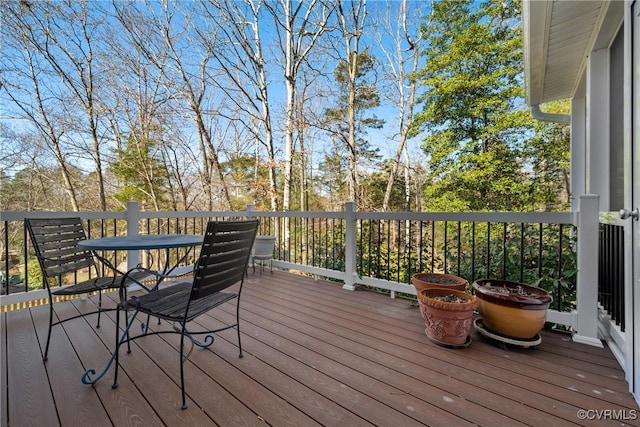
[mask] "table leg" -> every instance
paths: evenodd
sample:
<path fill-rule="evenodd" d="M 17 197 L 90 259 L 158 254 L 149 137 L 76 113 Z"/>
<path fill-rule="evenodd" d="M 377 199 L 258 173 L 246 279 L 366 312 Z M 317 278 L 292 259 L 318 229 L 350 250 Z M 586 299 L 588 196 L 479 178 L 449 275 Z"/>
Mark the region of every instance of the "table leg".
<path fill-rule="evenodd" d="M 129 321 L 126 309 L 124 310 L 119 304 L 116 313 L 116 345 L 106 365 L 98 376 L 92 377 L 96 374 L 96 370 L 92 368 L 85 370 L 81 378 L 82 383 L 92 385 L 98 382 L 107 372 L 113 363 L 118 363 L 119 348 L 126 340 L 128 347 L 128 353 L 132 352 L 129 345 L 129 331 L 136 317 L 138 312 L 136 311 Z M 119 332 L 120 311 L 125 310 L 125 321 L 126 327 L 120 336 Z M 117 369 L 112 387 L 113 388 L 117 388 Z"/>

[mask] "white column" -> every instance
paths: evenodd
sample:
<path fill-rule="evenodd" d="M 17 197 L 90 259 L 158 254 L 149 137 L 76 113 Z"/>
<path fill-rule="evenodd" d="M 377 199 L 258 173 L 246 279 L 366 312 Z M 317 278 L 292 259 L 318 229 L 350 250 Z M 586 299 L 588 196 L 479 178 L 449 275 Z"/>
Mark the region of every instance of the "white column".
<path fill-rule="evenodd" d="M 604 347 L 598 336 L 598 264 L 599 220 L 599 195 L 587 194 L 579 196 L 579 211 L 578 232 L 577 261 L 578 265 L 576 299 L 577 311 L 574 311 L 573 336 L 574 341 L 599 347 Z"/>
<path fill-rule="evenodd" d="M 571 197 L 571 211 L 575 212 L 579 209 L 577 196 L 583 194 L 587 194 L 586 183 L 586 122 L 586 97 L 572 99 L 571 106 L 571 122 L 570 129 L 571 147 L 570 152 L 571 156 L 570 175 L 570 184 L 569 193 Z"/>
<path fill-rule="evenodd" d="M 586 86 L 587 100 L 586 133 L 586 194 L 600 194 L 600 211 L 609 211 L 609 191 L 610 164 L 609 147 L 609 52 L 608 48 L 591 52 L 587 64 L 587 82 Z"/>

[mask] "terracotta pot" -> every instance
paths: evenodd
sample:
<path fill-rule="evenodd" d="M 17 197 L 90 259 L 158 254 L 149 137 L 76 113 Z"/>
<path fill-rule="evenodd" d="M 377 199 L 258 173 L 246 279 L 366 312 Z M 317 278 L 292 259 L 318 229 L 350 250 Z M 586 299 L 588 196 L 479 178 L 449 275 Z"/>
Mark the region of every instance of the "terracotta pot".
<path fill-rule="evenodd" d="M 453 275 L 441 273 L 423 273 L 415 273 L 412 277 L 412 283 L 418 294 L 422 289 L 440 288 L 453 289 L 463 291 L 467 288 L 468 282 L 466 279 Z"/>
<path fill-rule="evenodd" d="M 468 342 L 470 331 L 472 324 L 473 311 L 477 304 L 477 297 L 462 291 L 437 288 L 425 289 L 418 293 L 418 297 L 421 302 L 421 310 L 426 326 L 425 332 L 430 339 L 441 345 L 462 346 Z M 465 302 L 450 302 L 433 299 L 436 297 L 444 297 L 451 295 L 463 299 Z"/>
<path fill-rule="evenodd" d="M 416 290 L 417 295 L 424 289 L 442 288 L 447 289 L 452 289 L 461 291 L 465 291 L 468 284 L 468 280 L 457 276 L 441 273 L 430 273 L 422 272 L 413 274 L 412 279 L 412 283 Z M 421 299 L 418 298 L 421 316 L 423 312 Z"/>
<path fill-rule="evenodd" d="M 552 302 L 552 298 L 547 291 L 537 287 L 507 280 L 481 279 L 475 281 L 472 286 L 473 291 L 478 298 L 478 310 L 484 324 L 489 329 L 501 335 L 523 339 L 530 339 L 536 336 L 544 325 L 548 306 Z"/>

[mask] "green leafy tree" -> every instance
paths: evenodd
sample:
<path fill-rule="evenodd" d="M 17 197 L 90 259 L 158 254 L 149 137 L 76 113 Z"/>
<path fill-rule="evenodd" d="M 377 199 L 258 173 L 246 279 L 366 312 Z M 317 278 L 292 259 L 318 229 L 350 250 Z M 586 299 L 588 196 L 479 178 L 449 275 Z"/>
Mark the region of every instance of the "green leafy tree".
<path fill-rule="evenodd" d="M 331 153 L 327 153 L 319 165 L 317 175 L 315 176 L 316 182 L 314 186 L 326 200 L 325 205 L 325 210 L 341 210 L 344 203 L 348 196 L 348 186 L 345 178 L 348 167 L 346 159 L 337 150 L 333 150 Z"/>
<path fill-rule="evenodd" d="M 255 159 L 247 155 L 238 155 L 229 159 L 221 164 L 222 172 L 224 178 L 228 186 L 232 210 L 240 210 L 246 208 L 247 204 L 255 203 L 258 210 L 268 210 L 269 206 L 267 204 L 269 192 L 268 177 L 267 171 L 263 168 L 259 168 L 257 174 Z"/>
<path fill-rule="evenodd" d="M 138 200 L 143 207 L 152 206 L 155 210 L 159 210 L 166 205 L 166 192 L 169 176 L 162 157 L 161 145 L 151 137 L 134 133 L 129 136 L 122 149 L 115 149 L 117 160 L 111 164 L 110 170 L 118 180 L 122 183 L 122 187 L 113 195 L 123 206 L 128 200 Z"/>
<path fill-rule="evenodd" d="M 555 210 L 566 209 L 568 199 L 569 149 L 568 129 L 562 124 L 540 122 L 533 119 L 524 104 L 522 45 L 519 4 L 513 1 L 476 1 L 445 0 L 436 2 L 428 26 L 423 26 L 423 35 L 427 42 L 423 53 L 428 61 L 417 76 L 426 89 L 419 102 L 424 106 L 414 122 L 413 135 L 425 132 L 422 147 L 428 157 L 428 176 L 424 191 L 426 209 L 442 211 L 504 211 Z M 575 288 L 575 270 L 572 256 L 565 256 L 559 267 L 556 249 L 560 241 L 568 242 L 569 238 L 546 233 L 539 247 L 531 247 L 538 230 L 481 226 L 472 229 L 467 223 L 459 228 L 444 224 L 452 245 L 460 245 L 461 253 L 454 246 L 435 251 L 436 268 L 467 277 L 502 277 L 539 285 L 558 295 L 558 306 L 570 310 Z M 568 105 L 545 106 L 546 111 L 566 113 Z M 468 257 L 472 249 L 468 242 L 476 242 L 474 257 Z"/>
<path fill-rule="evenodd" d="M 531 206 L 527 176 L 524 172 L 521 153 L 523 141 L 532 128 L 532 118 L 524 106 L 522 76 L 522 36 L 519 21 L 519 3 L 512 1 L 489 1 L 479 4 L 472 1 L 446 0 L 435 3 L 429 26 L 425 26 L 423 37 L 428 41 L 423 53 L 427 58 L 426 66 L 419 72 L 419 77 L 426 90 L 420 101 L 424 108 L 416 117 L 413 132 L 426 131 L 422 147 L 429 158 L 430 174 L 425 193 L 428 208 L 435 210 L 525 210 Z"/>
<path fill-rule="evenodd" d="M 380 168 L 372 171 L 362 177 L 361 184 L 368 190 L 362 194 L 360 210 L 375 211 L 380 210 L 383 205 L 387 191 L 389 191 L 388 196 L 387 210 L 394 211 L 402 211 L 406 210 L 405 175 L 396 175 L 393 184 L 389 189 L 388 185 L 388 179 L 395 162 L 391 159 L 387 159 L 380 164 Z"/>
<path fill-rule="evenodd" d="M 537 205 L 533 208 L 548 211 L 560 211 L 568 209 L 570 196 L 569 192 L 570 182 L 570 130 L 566 124 L 537 121 L 534 125 L 535 135 L 526 141 L 523 151 L 523 155 L 530 168 L 529 173 L 532 188 L 531 192 L 533 199 Z M 568 114 L 570 109 L 568 99 L 551 103 L 544 105 L 544 110 L 551 113 Z"/>

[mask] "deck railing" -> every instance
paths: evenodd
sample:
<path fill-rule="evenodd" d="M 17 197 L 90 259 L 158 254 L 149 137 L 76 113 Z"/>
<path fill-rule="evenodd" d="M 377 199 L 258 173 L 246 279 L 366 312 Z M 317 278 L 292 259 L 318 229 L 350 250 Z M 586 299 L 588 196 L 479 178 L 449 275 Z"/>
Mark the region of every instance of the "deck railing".
<path fill-rule="evenodd" d="M 626 349 L 628 345 L 626 334 L 626 322 L 631 314 L 625 311 L 626 299 L 630 296 L 627 292 L 626 281 L 633 262 L 625 249 L 625 245 L 630 244 L 626 228 L 630 226 L 630 221 L 621 220 L 618 212 L 601 212 L 599 217 L 598 274 L 598 291 L 599 325 L 602 336 L 606 336 L 609 347 L 623 366 L 629 363 L 626 359 Z"/>
<path fill-rule="evenodd" d="M 601 224 L 600 231 L 601 235 L 599 247 L 599 273 L 598 300 L 604 309 L 610 316 L 612 322 L 620 328 L 621 332 L 625 332 L 625 321 L 624 274 L 625 270 L 624 247 L 624 227 L 619 225 L 605 224 Z"/>
<path fill-rule="evenodd" d="M 3 246 L 0 252 L 0 270 L 5 278 L 14 276 L 13 283 L 4 282 L 2 290 L 11 294 L 0 297 L 1 306 L 23 303 L 47 297 L 40 288 L 37 263 L 32 255 L 24 225 L 24 217 L 50 217 L 79 216 L 84 220 L 89 238 L 127 234 L 190 233 L 203 233 L 207 220 L 252 217 L 260 218 L 259 234 L 276 235 L 274 267 L 339 281 L 348 290 L 366 287 L 389 293 L 392 297 L 416 295 L 410 279 L 414 273 L 425 271 L 444 272 L 461 276 L 470 281 L 480 278 L 508 279 L 538 285 L 550 291 L 554 297 L 554 304 L 549 311 L 548 321 L 572 328 L 583 341 L 595 344 L 597 340 L 597 254 L 590 260 L 580 256 L 588 253 L 584 236 L 597 236 L 589 243 L 597 248 L 598 224 L 597 198 L 586 196 L 580 199 L 581 212 L 569 213 L 391 213 L 357 212 L 353 203 L 346 203 L 343 212 L 259 212 L 248 206 L 246 211 L 224 212 L 152 212 L 140 211 L 136 202 L 130 202 L 126 212 L 2 212 L 0 223 Z M 124 263 L 130 268 L 140 262 L 152 265 L 158 255 L 133 252 L 110 254 L 115 264 Z"/>

